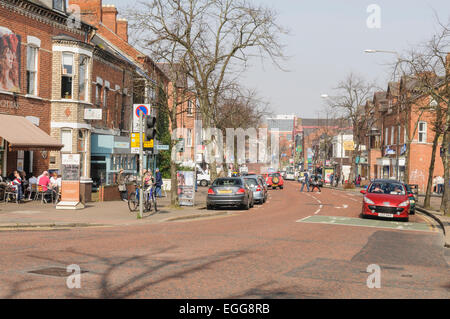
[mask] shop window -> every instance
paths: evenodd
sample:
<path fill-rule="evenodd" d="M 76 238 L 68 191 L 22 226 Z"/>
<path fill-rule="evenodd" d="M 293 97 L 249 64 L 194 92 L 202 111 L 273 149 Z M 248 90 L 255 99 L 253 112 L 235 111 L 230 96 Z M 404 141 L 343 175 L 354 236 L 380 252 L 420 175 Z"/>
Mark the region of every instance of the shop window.
<path fill-rule="evenodd" d="M 418 142 L 421 143 L 426 143 L 427 139 L 427 123 L 425 122 L 419 122 L 418 129 Z"/>
<path fill-rule="evenodd" d="M 79 79 L 79 100 L 83 101 L 87 101 L 88 99 L 87 93 L 88 77 L 88 72 L 87 68 L 88 68 L 89 59 L 87 56 L 81 55 L 80 54 L 79 71 L 79 75 L 78 73 Z"/>
<path fill-rule="evenodd" d="M 62 65 L 61 88 L 61 98 L 66 99 L 72 99 L 72 95 L 73 73 L 73 54 L 69 53 L 63 53 L 62 58 Z"/>
<path fill-rule="evenodd" d="M 38 48 L 34 46 L 27 46 L 27 67 L 26 74 L 27 90 L 27 94 L 33 95 L 37 95 L 37 74 L 38 66 L 37 68 L 38 60 Z"/>

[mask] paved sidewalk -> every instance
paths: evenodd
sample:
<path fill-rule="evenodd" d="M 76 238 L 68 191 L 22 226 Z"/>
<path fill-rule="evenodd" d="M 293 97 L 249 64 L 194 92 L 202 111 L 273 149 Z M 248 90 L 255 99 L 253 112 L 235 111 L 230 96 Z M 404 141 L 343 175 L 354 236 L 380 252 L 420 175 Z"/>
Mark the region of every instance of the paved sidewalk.
<path fill-rule="evenodd" d="M 430 203 L 431 209 L 426 209 L 426 211 L 423 207 L 423 203 L 425 198 L 424 196 L 419 196 L 418 205 L 418 210 L 419 208 L 422 212 L 427 214 L 440 221 L 441 226 L 445 227 L 444 228 L 445 238 L 445 246 L 449 248 L 450 248 L 450 218 L 449 216 L 445 216 L 439 211 L 440 209 L 441 201 L 441 197 L 436 197 L 432 196 L 430 200 Z"/>
<path fill-rule="evenodd" d="M 22 228 L 33 227 L 76 227 L 133 225 L 155 223 L 192 218 L 204 217 L 227 214 L 227 211 L 210 211 L 206 210 L 204 197 L 200 191 L 196 195 L 198 198 L 194 207 L 186 207 L 174 208 L 170 207 L 170 202 L 168 198 L 164 198 L 158 199 L 158 212 L 144 212 L 143 219 L 137 219 L 137 212 L 130 212 L 127 203 L 122 201 L 98 202 L 93 202 L 87 203 L 86 208 L 81 210 L 57 210 L 53 204 L 43 204 L 38 201 L 25 202 L 20 204 L 12 203 L 0 203 L 0 229 Z"/>

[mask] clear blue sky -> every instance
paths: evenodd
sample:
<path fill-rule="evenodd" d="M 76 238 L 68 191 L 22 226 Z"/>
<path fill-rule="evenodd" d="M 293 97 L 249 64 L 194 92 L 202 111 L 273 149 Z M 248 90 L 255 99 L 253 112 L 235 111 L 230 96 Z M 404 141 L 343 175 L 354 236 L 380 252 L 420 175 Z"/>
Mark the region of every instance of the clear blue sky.
<path fill-rule="evenodd" d="M 324 102 L 319 96 L 324 93 L 331 95 L 338 82 L 350 72 L 355 72 L 370 80 L 375 80 L 380 87 L 385 88 L 391 74 L 386 64 L 395 60 L 395 55 L 378 53 L 374 54 L 363 53 L 364 49 L 391 50 L 401 52 L 433 35 L 437 27 L 434 16 L 434 9 L 442 22 L 447 22 L 450 17 L 450 0 L 274 0 L 252 0 L 256 3 L 263 3 L 279 12 L 279 23 L 290 29 L 292 35 L 284 39 L 287 45 L 286 54 L 291 57 L 283 66 L 292 71 L 284 72 L 272 66 L 268 60 L 262 65 L 259 60 L 255 60 L 245 76 L 245 86 L 258 89 L 259 95 L 269 101 L 272 111 L 278 114 L 292 113 L 302 117 L 317 117 L 318 112 L 322 109 Z M 370 14 L 366 10 L 370 4 L 377 4 L 381 10 L 381 28 L 367 28 L 366 21 Z M 115 4 L 119 10 L 135 2 L 135 0 L 103 0 L 103 4 Z"/>

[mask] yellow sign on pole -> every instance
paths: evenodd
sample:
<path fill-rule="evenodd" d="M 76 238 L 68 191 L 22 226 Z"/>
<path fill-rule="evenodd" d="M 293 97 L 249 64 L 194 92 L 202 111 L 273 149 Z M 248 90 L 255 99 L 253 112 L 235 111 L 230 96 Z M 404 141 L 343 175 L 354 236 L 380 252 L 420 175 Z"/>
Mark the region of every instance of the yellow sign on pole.
<path fill-rule="evenodd" d="M 354 150 L 354 142 L 352 141 L 344 141 L 343 144 L 344 150 L 348 150 L 349 151 Z"/>
<path fill-rule="evenodd" d="M 130 140 L 130 147 L 133 148 L 139 148 L 140 138 L 140 133 L 131 133 Z M 149 141 L 145 141 L 144 139 L 143 147 L 146 148 L 153 148 L 154 144 L 154 140 L 153 139 Z"/>

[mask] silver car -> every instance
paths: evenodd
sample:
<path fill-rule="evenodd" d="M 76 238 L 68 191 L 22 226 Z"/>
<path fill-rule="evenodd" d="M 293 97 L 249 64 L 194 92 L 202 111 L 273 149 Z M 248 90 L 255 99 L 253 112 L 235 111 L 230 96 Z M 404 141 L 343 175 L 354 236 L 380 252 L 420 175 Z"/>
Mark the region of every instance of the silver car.
<path fill-rule="evenodd" d="M 252 191 L 253 193 L 253 197 L 254 201 L 260 204 L 262 204 L 266 201 L 267 197 L 267 191 L 263 184 L 262 184 L 260 179 L 256 176 L 246 176 L 245 179 L 246 184 L 247 184 Z"/>

